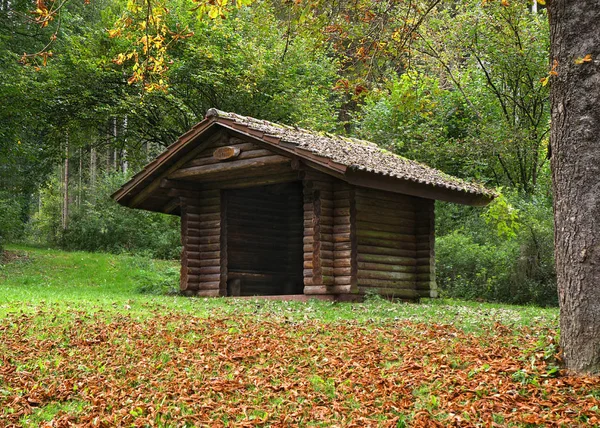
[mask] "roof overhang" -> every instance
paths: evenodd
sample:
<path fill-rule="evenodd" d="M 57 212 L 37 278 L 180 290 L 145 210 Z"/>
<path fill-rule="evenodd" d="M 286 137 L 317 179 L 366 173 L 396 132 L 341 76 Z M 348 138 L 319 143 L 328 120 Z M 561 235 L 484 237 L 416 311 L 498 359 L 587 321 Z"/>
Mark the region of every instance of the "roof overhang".
<path fill-rule="evenodd" d="M 209 113 L 205 119 L 200 122 L 182 136 L 142 170 L 115 192 L 111 197 L 122 205 L 134 208 L 141 208 L 165 212 L 161 209 L 153 209 L 143 205 L 145 199 L 160 194 L 166 197 L 166 190 L 161 187 L 171 173 L 181 167 L 203 149 L 203 142 L 208 140 L 213 134 L 221 130 L 225 130 L 234 135 L 257 143 L 277 153 L 300 161 L 308 167 L 316 169 L 354 185 L 425 198 L 481 207 L 492 201 L 495 196 L 492 192 L 480 193 L 456 188 L 442 187 L 432 183 L 425 183 L 369 171 L 341 164 L 303 149 L 292 143 L 288 143 L 275 135 L 270 135 L 239 123 L 229 118 Z"/>

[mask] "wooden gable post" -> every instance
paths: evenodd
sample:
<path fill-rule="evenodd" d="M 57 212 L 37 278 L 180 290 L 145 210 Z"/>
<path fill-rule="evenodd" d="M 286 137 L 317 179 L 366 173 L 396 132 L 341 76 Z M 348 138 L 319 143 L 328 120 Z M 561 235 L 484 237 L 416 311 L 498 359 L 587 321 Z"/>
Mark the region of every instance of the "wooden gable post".
<path fill-rule="evenodd" d="M 437 297 L 437 287 L 435 277 L 435 201 L 428 199 L 421 199 L 416 205 L 416 248 L 417 266 L 416 264 L 417 278 L 416 287 L 418 297 Z"/>
<path fill-rule="evenodd" d="M 347 294 L 357 291 L 356 280 L 356 263 L 352 264 L 352 259 L 356 260 L 356 244 L 352 234 L 351 212 L 353 205 L 350 198 L 352 193 L 351 189 L 342 186 L 338 181 L 318 172 L 307 171 L 304 176 L 304 294 L 318 295 Z"/>
<path fill-rule="evenodd" d="M 226 272 L 222 272 L 223 268 L 221 241 L 222 241 L 221 198 L 219 190 L 206 190 L 198 192 L 198 197 L 181 197 L 182 252 L 181 269 L 181 290 L 187 295 L 210 296 L 217 296 L 224 295 L 226 288 Z"/>

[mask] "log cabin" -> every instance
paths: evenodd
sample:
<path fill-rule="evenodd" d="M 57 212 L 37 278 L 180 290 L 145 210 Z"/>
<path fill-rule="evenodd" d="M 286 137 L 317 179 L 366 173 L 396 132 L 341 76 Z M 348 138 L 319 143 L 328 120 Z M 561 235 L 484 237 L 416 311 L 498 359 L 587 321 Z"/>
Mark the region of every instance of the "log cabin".
<path fill-rule="evenodd" d="M 492 191 L 391 153 L 367 141 L 321 133 L 210 109 L 204 119 L 185 134 L 111 196 L 120 204 L 129 207 L 181 216 L 181 268 L 180 287 L 183 294 L 199 296 L 272 296 L 300 299 L 313 297 L 330 300 L 358 300 L 370 293 L 407 300 L 436 296 L 434 241 L 434 201 L 439 200 L 478 206 L 488 204 L 495 196 Z"/>

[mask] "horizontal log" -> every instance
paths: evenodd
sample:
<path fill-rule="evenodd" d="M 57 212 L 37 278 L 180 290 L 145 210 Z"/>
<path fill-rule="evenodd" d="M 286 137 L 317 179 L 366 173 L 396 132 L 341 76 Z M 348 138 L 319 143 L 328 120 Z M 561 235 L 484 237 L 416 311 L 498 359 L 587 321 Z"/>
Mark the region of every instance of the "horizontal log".
<path fill-rule="evenodd" d="M 303 244 L 303 252 L 306 253 L 313 252 L 314 248 L 314 246 L 311 242 L 311 244 Z"/>
<path fill-rule="evenodd" d="M 303 238 L 303 241 L 304 245 L 310 245 L 314 243 L 314 236 L 312 235 L 306 236 L 306 234 Z"/>
<path fill-rule="evenodd" d="M 187 238 L 199 237 L 204 236 L 213 236 L 220 235 L 221 233 L 221 228 L 204 229 L 202 230 L 198 229 L 188 228 L 187 232 L 188 232 Z"/>
<path fill-rule="evenodd" d="M 329 285 L 331 286 L 323 285 L 305 285 L 304 290 L 304 294 L 310 295 L 327 294 L 342 294 L 351 292 L 351 285 Z"/>
<path fill-rule="evenodd" d="M 333 231 L 334 235 L 342 234 L 347 235 L 345 234 L 350 234 L 351 228 L 350 224 L 348 223 L 349 224 L 339 225 L 337 224 L 333 226 Z"/>
<path fill-rule="evenodd" d="M 333 211 L 333 217 L 337 218 L 338 217 L 347 217 L 351 215 L 350 212 L 350 208 L 348 207 L 344 207 L 342 208 L 335 208 Z"/>
<path fill-rule="evenodd" d="M 216 289 L 214 290 L 199 290 L 196 292 L 196 296 L 201 297 L 219 297 L 220 295 L 220 290 Z"/>
<path fill-rule="evenodd" d="M 220 282 L 206 282 L 202 283 L 201 281 L 198 286 L 198 290 L 219 290 L 221 285 Z"/>
<path fill-rule="evenodd" d="M 351 260 L 348 256 L 348 258 L 339 258 L 336 257 L 335 261 L 334 259 L 334 268 L 343 268 L 350 267 L 351 265 Z"/>
<path fill-rule="evenodd" d="M 186 214 L 186 216 L 187 220 L 193 222 L 202 223 L 210 221 L 220 221 L 221 217 L 220 211 L 215 213 L 197 214 Z"/>
<path fill-rule="evenodd" d="M 356 214 L 356 221 L 383 224 L 394 224 L 400 226 L 408 226 L 412 227 L 416 225 L 415 219 L 410 217 L 403 216 L 396 214 L 386 215 L 381 212 L 357 211 Z"/>
<path fill-rule="evenodd" d="M 350 188 L 338 188 L 333 191 L 334 198 L 337 199 L 346 199 L 350 198 L 351 194 L 351 192 Z"/>
<path fill-rule="evenodd" d="M 352 279 L 350 275 L 345 275 L 347 276 L 335 276 L 334 281 L 334 285 L 351 285 Z"/>
<path fill-rule="evenodd" d="M 321 248 L 320 255 L 321 259 L 328 259 L 333 260 L 334 258 L 333 250 L 325 250 L 322 246 Z"/>
<path fill-rule="evenodd" d="M 197 215 L 210 214 L 220 213 L 221 208 L 219 203 L 215 205 L 206 205 L 198 208 L 190 213 L 190 215 L 195 214 Z"/>
<path fill-rule="evenodd" d="M 218 265 L 221 261 L 220 257 L 221 251 L 209 251 L 211 252 L 202 253 L 196 258 L 192 258 L 188 257 L 188 266 L 213 266 L 214 263 Z"/>
<path fill-rule="evenodd" d="M 349 208 L 350 206 L 350 200 L 348 199 L 336 199 L 334 202 L 334 208 L 338 209 L 341 208 Z"/>
<path fill-rule="evenodd" d="M 194 275 L 215 274 L 220 274 L 221 268 L 220 266 L 215 266 L 195 267 L 187 267 L 189 274 Z"/>
<path fill-rule="evenodd" d="M 358 236 L 357 241 L 358 245 L 375 246 L 380 247 L 395 248 L 409 250 L 413 251 L 413 255 L 416 248 L 415 242 L 397 240 L 393 240 L 385 239 L 377 237 L 372 237 Z"/>
<path fill-rule="evenodd" d="M 333 241 L 334 245 L 343 244 L 350 242 L 351 242 L 351 235 L 349 234 L 342 234 L 340 235 L 333 235 Z"/>
<path fill-rule="evenodd" d="M 329 276 L 333 277 L 334 276 L 334 272 L 333 263 L 331 263 L 331 266 L 325 266 L 321 265 L 321 274 L 324 276 Z M 325 262 L 323 259 L 321 262 Z"/>
<path fill-rule="evenodd" d="M 333 245 L 334 251 L 338 252 L 339 251 L 351 250 L 352 248 L 352 242 L 350 241 L 345 241 L 337 242 L 337 241 L 333 243 Z M 334 256 L 337 257 L 337 256 L 338 255 Z"/>
<path fill-rule="evenodd" d="M 219 283 L 220 279 L 220 274 L 202 274 L 201 276 L 200 274 L 198 281 L 200 284 L 210 282 L 214 282 Z"/>
<path fill-rule="evenodd" d="M 219 233 L 218 235 L 204 236 L 188 236 L 187 239 L 187 243 L 192 245 L 205 244 L 210 244 L 219 243 L 221 238 Z"/>
<path fill-rule="evenodd" d="M 323 275 L 321 278 L 321 283 L 324 285 L 331 286 L 335 285 L 335 279 L 333 275 Z"/>
<path fill-rule="evenodd" d="M 340 276 L 347 276 L 351 275 L 351 270 L 352 270 L 350 266 L 340 267 L 336 267 L 334 266 L 333 274 L 337 277 Z"/>
<path fill-rule="evenodd" d="M 374 238 L 378 239 L 381 238 L 382 240 L 393 241 L 410 242 L 414 243 L 417 239 L 415 235 L 411 235 L 406 233 L 386 232 L 382 232 L 377 230 L 369 230 L 359 229 L 355 232 L 360 242 L 361 238 Z"/>
<path fill-rule="evenodd" d="M 430 250 L 430 245 L 429 241 L 425 242 L 421 241 L 416 243 L 416 249 L 417 251 L 422 250 Z"/>
<path fill-rule="evenodd" d="M 433 278 L 428 281 L 418 281 L 415 283 L 416 285 L 415 289 L 420 290 L 424 290 L 437 289 L 437 287 L 434 279 Z"/>
<path fill-rule="evenodd" d="M 352 255 L 352 250 L 344 250 L 340 251 L 335 251 L 334 254 L 334 260 L 342 258 L 342 259 L 347 258 L 349 259 Z"/>
<path fill-rule="evenodd" d="M 400 216 L 415 219 L 416 214 L 413 206 L 402 204 L 388 203 L 375 200 L 364 200 L 356 199 L 355 205 L 358 212 L 362 211 L 376 213 L 382 213 L 385 215 Z"/>
<path fill-rule="evenodd" d="M 202 230 L 207 229 L 216 229 L 220 228 L 221 224 L 221 220 L 220 219 L 216 220 L 202 222 L 191 220 L 187 220 L 187 225 L 188 229 Z"/>
<path fill-rule="evenodd" d="M 376 246 L 372 245 L 366 245 L 358 244 L 357 249 L 358 253 L 360 254 L 387 255 L 401 257 L 406 257 L 415 258 L 416 252 L 414 249 L 410 249 L 398 248 L 397 244 L 393 248 Z"/>
<path fill-rule="evenodd" d="M 221 247 L 221 243 L 214 243 L 212 244 L 202 244 L 197 246 L 198 251 L 201 252 L 206 252 L 219 251 Z"/>
<path fill-rule="evenodd" d="M 417 234 L 415 234 L 415 229 L 412 225 L 389 224 L 385 224 L 377 223 L 362 221 L 357 221 L 356 226 L 357 230 L 362 231 L 372 231 L 393 233 L 404 234 L 413 236 Z"/>
<path fill-rule="evenodd" d="M 357 261 L 360 262 L 397 265 L 416 266 L 416 259 L 409 257 L 402 257 L 394 256 L 380 255 L 364 254 L 359 252 L 357 255 Z"/>
<path fill-rule="evenodd" d="M 239 155 L 235 158 L 236 160 L 251 159 L 272 155 L 273 153 L 268 150 L 253 147 L 245 150 L 242 149 Z M 212 153 L 207 154 L 192 160 L 185 165 L 184 168 L 214 164 L 224 162 L 214 158 Z"/>
<path fill-rule="evenodd" d="M 378 279 L 398 281 L 415 281 L 418 276 L 415 272 L 401 272 L 379 271 L 368 270 L 362 269 L 358 269 L 357 276 L 359 280 L 364 279 Z"/>
<path fill-rule="evenodd" d="M 357 266 L 359 270 L 371 271 L 392 272 L 409 272 L 413 273 L 418 272 L 418 267 L 413 264 L 390 264 L 367 262 L 358 262 Z"/>
<path fill-rule="evenodd" d="M 386 279 L 366 278 L 362 278 L 358 277 L 357 280 L 359 286 L 387 287 L 390 288 L 409 288 L 414 289 L 415 287 L 416 281 L 412 280 L 394 280 Z"/>
<path fill-rule="evenodd" d="M 416 272 L 419 273 L 425 273 L 430 274 L 432 270 L 432 268 L 430 264 L 426 264 L 428 265 L 417 265 L 416 268 Z"/>
<path fill-rule="evenodd" d="M 337 226 L 350 225 L 351 223 L 350 217 L 348 216 L 338 216 L 334 217 L 334 227 Z"/>
<path fill-rule="evenodd" d="M 432 276 L 430 272 L 426 272 L 428 273 L 417 273 L 416 277 L 417 281 L 425 282 L 431 280 Z"/>
<path fill-rule="evenodd" d="M 327 208 L 333 210 L 334 205 L 334 201 L 331 199 L 324 199 L 322 196 L 320 201 L 322 209 L 325 208 Z"/>
<path fill-rule="evenodd" d="M 236 170 L 262 169 L 268 166 L 279 165 L 290 163 L 290 159 L 286 157 L 278 155 L 270 155 L 252 159 L 238 160 L 223 162 L 215 165 L 197 166 L 179 169 L 170 174 L 169 178 L 174 179 L 178 179 L 192 177 L 201 177 L 219 173 L 229 173 Z"/>

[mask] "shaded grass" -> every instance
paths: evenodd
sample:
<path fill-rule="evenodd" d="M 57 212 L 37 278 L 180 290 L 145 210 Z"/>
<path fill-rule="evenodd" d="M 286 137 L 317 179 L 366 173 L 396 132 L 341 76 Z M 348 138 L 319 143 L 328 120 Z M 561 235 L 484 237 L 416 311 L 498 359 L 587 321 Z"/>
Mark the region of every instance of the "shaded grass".
<path fill-rule="evenodd" d="M 498 322 L 508 326 L 544 326 L 555 329 L 558 324 L 558 309 L 552 308 L 524 307 L 438 299 L 426 300 L 420 304 L 396 303 L 380 299 L 372 299 L 362 304 L 333 303 L 314 300 L 307 303 L 216 298 L 189 298 L 178 296 L 165 296 L 142 294 L 139 289 L 153 285 L 147 283 L 152 274 L 177 269 L 178 261 L 152 261 L 139 257 L 98 253 L 66 252 L 15 246 L 8 246 L 10 251 L 28 255 L 0 269 L 0 316 L 16 311 L 29 312 L 45 307 L 56 307 L 65 310 L 105 311 L 109 314 L 128 314 L 138 317 L 149 317 L 149 311 L 168 312 L 176 311 L 202 316 L 222 317 L 237 314 L 245 314 L 290 320 L 319 320 L 325 322 L 351 320 L 374 324 L 399 321 L 428 322 L 432 320 L 440 324 L 451 324 L 466 331 L 479 332 L 491 329 Z M 151 273 L 140 280 L 140 271 Z"/>

